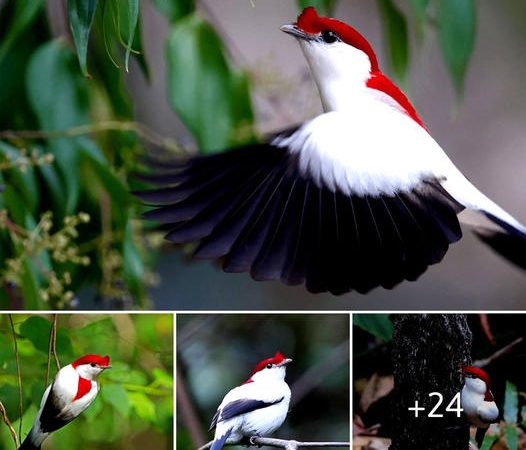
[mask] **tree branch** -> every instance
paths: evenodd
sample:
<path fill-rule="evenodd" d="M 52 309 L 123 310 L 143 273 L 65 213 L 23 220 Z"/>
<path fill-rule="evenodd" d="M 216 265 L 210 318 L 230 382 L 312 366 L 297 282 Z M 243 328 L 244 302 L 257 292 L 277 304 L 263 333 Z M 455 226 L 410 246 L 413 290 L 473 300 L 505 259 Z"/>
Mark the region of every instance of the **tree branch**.
<path fill-rule="evenodd" d="M 19 436 L 23 435 L 22 434 L 23 410 L 22 382 L 18 349 L 16 334 L 13 321 L 11 313 L 8 315 L 12 333 L 14 344 L 15 357 L 17 372 L 18 391 L 19 397 L 19 412 L 20 416 L 19 429 Z"/>
<path fill-rule="evenodd" d="M 123 132 L 128 131 L 133 132 L 146 141 L 156 146 L 175 153 L 183 154 L 183 149 L 172 139 L 163 137 L 142 123 L 131 121 L 121 121 L 109 120 L 90 124 L 82 125 L 60 130 L 8 130 L 0 131 L 0 139 L 12 140 L 29 139 L 52 139 L 68 137 L 75 137 L 83 135 L 108 131 L 119 131 Z"/>
<path fill-rule="evenodd" d="M 20 445 L 20 442 L 16 432 L 13 427 L 9 419 L 3 403 L 0 400 L 0 412 L 2 413 L 3 419 L 5 423 L 9 429 L 12 436 L 15 444 L 15 448 L 18 449 Z"/>
<path fill-rule="evenodd" d="M 479 367 L 483 368 L 487 366 L 497 359 L 512 351 L 514 347 L 523 342 L 524 338 L 520 337 L 513 341 L 497 351 L 488 357 L 487 358 L 474 361 L 473 365 Z"/>
<path fill-rule="evenodd" d="M 249 446 L 266 446 L 288 450 L 295 450 L 301 448 L 314 448 L 333 447 L 350 448 L 350 442 L 305 442 L 293 440 L 278 439 L 253 436 L 249 439 L 250 443 Z M 212 440 L 197 450 L 205 450 L 210 448 L 213 442 Z M 233 443 L 224 445 L 239 445 L 239 443 Z"/>

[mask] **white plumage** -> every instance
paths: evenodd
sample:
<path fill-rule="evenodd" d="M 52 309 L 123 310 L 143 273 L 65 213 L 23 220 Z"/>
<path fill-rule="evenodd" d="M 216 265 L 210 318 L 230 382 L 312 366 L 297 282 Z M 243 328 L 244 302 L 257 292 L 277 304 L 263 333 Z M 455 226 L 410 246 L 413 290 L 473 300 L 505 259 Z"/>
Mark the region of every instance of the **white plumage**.
<path fill-rule="evenodd" d="M 63 367 L 58 371 L 52 384 L 48 386 L 43 395 L 39 409 L 30 432 L 18 450 L 38 450 L 50 433 L 62 427 L 76 418 L 93 402 L 99 391 L 99 386 L 95 378 L 104 370 L 110 368 L 109 357 L 101 357 L 97 355 L 86 355 Z"/>
<path fill-rule="evenodd" d="M 253 436 L 265 436 L 272 433 L 281 426 L 287 415 L 289 407 L 291 392 L 285 380 L 286 366 L 292 360 L 283 357 L 279 352 L 274 357 L 260 362 L 249 380 L 243 384 L 230 390 L 225 396 L 219 406 L 213 419 L 211 428 L 216 427 L 214 439 L 211 450 L 220 450 L 225 443 L 238 443 L 244 438 L 249 438 Z"/>
<path fill-rule="evenodd" d="M 313 7 L 305 9 L 294 24 L 284 25 L 281 29 L 297 38 L 319 91 L 324 113 L 290 130 L 279 133 L 269 142 L 214 155 L 179 161 L 162 173 L 145 177 L 160 188 L 139 194 L 142 199 L 157 207 L 144 215 L 171 227 L 165 238 L 180 244 L 197 242 L 195 257 L 219 259 L 225 272 L 248 272 L 256 280 L 279 280 L 289 285 L 304 284 L 311 293 L 328 292 L 338 295 L 354 290 L 365 293 L 378 286 L 390 289 L 403 280 L 416 280 L 431 265 L 440 262 L 450 246 L 463 236 L 459 221 L 470 226 L 480 239 L 513 263 L 526 270 L 526 227 L 483 194 L 461 173 L 430 134 L 408 99 L 381 71 L 373 49 L 363 36 L 350 26 L 334 19 L 318 16 Z"/>
<path fill-rule="evenodd" d="M 461 403 L 465 413 L 470 423 L 477 428 L 488 428 L 490 424 L 496 421 L 499 415 L 499 410 L 494 400 L 485 400 L 487 390 L 489 389 L 484 381 L 478 378 L 466 378 L 461 395 Z"/>

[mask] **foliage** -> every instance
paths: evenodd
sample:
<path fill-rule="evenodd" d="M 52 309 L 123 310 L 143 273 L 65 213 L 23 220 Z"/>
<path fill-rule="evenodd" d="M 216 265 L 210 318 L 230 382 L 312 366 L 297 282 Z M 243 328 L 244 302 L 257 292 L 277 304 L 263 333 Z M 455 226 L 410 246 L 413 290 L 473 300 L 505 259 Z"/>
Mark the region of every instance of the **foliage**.
<path fill-rule="evenodd" d="M 109 449 L 126 449 L 143 448 L 140 443 L 148 438 L 160 448 L 171 448 L 171 434 L 173 427 L 173 322 L 172 315 L 123 315 L 110 316 L 94 315 L 59 315 L 56 337 L 56 350 L 62 366 L 68 364 L 80 356 L 90 353 L 110 355 L 113 368 L 100 375 L 101 392 L 93 404 L 73 423 L 54 433 L 47 448 L 59 450 L 74 448 Z M 23 398 L 23 422 L 21 440 L 25 437 L 31 426 L 45 388 L 51 321 L 43 316 L 15 315 L 14 319 L 20 361 Z M 0 355 L 3 362 L 0 374 L 0 400 L 4 405 L 15 430 L 19 428 L 20 423 L 17 374 L 10 325 L 5 314 L 0 319 Z M 3 423 L 0 429 L 0 447 L 6 449 L 15 447 L 6 427 Z M 55 363 L 51 361 L 51 379 L 55 372 Z"/>
<path fill-rule="evenodd" d="M 141 207 L 128 192 L 144 187 L 132 175 L 141 168 L 137 164 L 149 144 L 172 151 L 178 147 L 134 121 L 133 102 L 125 82 L 128 70 L 140 70 L 146 78 L 150 78 L 150 68 L 143 50 L 140 0 L 67 0 L 67 14 L 57 14 L 60 2 L 6 0 L 0 3 L 0 104 L 10 106 L 0 109 L 0 209 L 3 213 L 0 227 L 0 308 L 75 308 L 81 289 L 88 287 L 113 307 L 148 306 L 147 289 L 157 279 L 151 270 L 159 241 L 139 218 Z M 193 0 L 150 0 L 166 19 L 170 28 L 166 39 L 167 99 L 193 136 L 201 151 L 210 152 L 255 140 L 254 117 L 250 95 L 250 80 L 246 72 L 234 67 L 211 17 Z M 417 31 L 436 23 L 442 50 L 456 88 L 460 91 L 474 43 L 476 18 L 474 1 L 407 0 L 407 4 L 388 0 L 378 0 L 379 14 L 384 30 L 388 58 L 394 75 L 401 80 L 405 79 L 410 59 L 409 49 L 410 21 L 416 24 Z M 33 240 L 41 238 L 41 223 L 51 223 L 50 236 L 59 236 L 67 221 L 74 217 L 89 217 L 89 223 L 80 224 L 65 246 L 32 245 Z M 324 13 L 331 14 L 339 3 L 335 0 L 296 0 L 299 9 L 312 4 Z M 89 265 L 54 257 L 72 251 Z M 16 271 L 6 265 L 10 261 L 16 261 Z"/>

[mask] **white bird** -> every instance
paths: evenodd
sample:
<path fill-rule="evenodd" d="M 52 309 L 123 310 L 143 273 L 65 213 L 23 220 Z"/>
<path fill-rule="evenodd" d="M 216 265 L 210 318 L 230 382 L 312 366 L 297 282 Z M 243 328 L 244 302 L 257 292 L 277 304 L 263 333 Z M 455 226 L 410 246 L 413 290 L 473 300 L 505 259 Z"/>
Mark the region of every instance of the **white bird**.
<path fill-rule="evenodd" d="M 476 437 L 476 441 L 479 447 L 481 447 L 486 432 L 490 424 L 498 421 L 499 411 L 490 389 L 490 380 L 488 374 L 483 370 L 477 367 L 467 366 L 463 366 L 462 371 L 465 378 L 465 382 L 461 392 L 461 405 L 468 420 L 471 425 L 477 427 Z"/>
<path fill-rule="evenodd" d="M 58 371 L 51 385 L 47 387 L 42 398 L 41 405 L 29 434 L 18 450 L 40 450 L 42 444 L 49 434 L 61 428 L 79 416 L 95 399 L 99 391 L 99 387 L 96 378 L 101 372 L 111 367 L 109 356 L 86 355 L 63 367 Z"/>
<path fill-rule="evenodd" d="M 201 156 L 155 165 L 155 175 L 143 177 L 160 188 L 137 194 L 146 202 L 157 207 L 145 215 L 170 229 L 166 239 L 179 244 L 197 242 L 194 257 L 220 260 L 226 272 L 249 272 L 255 280 L 278 280 L 291 285 L 304 283 L 309 291 L 340 294 L 353 290 L 364 293 L 377 286 L 391 289 L 404 279 L 414 281 L 431 265 L 441 261 L 450 245 L 461 238 L 460 218 L 484 241 L 508 259 L 526 270 L 526 227 L 479 191 L 456 167 L 433 138 L 407 98 L 381 71 L 373 48 L 360 33 L 350 26 L 335 19 L 319 16 L 313 7 L 304 10 L 295 23 L 280 28 L 295 37 L 300 45 L 320 94 L 324 113 L 291 130 L 279 133 L 269 142 L 209 156 Z"/>
<path fill-rule="evenodd" d="M 214 439 L 210 450 L 221 450 L 226 443 L 240 443 L 243 439 L 255 436 L 265 436 L 272 433 L 283 424 L 288 412 L 291 392 L 285 380 L 286 367 L 292 360 L 285 357 L 278 351 L 274 356 L 258 363 L 248 380 L 243 384 L 230 390 L 224 397 L 213 418 L 210 429 L 216 428 Z"/>

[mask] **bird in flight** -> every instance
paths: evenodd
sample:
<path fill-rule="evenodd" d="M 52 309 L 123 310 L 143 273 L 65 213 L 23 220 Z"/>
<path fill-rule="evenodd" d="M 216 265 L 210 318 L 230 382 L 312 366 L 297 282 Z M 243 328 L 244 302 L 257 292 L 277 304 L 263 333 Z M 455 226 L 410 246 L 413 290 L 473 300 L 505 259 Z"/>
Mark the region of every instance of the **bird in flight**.
<path fill-rule="evenodd" d="M 461 173 L 433 138 L 408 98 L 381 70 L 375 52 L 365 37 L 352 27 L 336 19 L 319 16 L 314 8 L 308 6 L 294 22 L 280 29 L 297 39 L 319 91 L 324 112 L 292 129 L 276 134 L 266 142 L 207 156 L 196 156 L 151 166 L 156 172 L 143 178 L 156 188 L 137 194 L 141 200 L 156 207 L 144 215 L 170 229 L 165 238 L 177 244 L 196 243 L 194 257 L 220 260 L 225 272 L 248 272 L 256 280 L 279 280 L 289 285 L 303 284 L 312 293 L 329 292 L 338 295 L 354 290 L 363 294 L 378 286 L 391 289 L 403 280 L 415 281 L 432 265 L 442 260 L 450 245 L 462 237 L 459 220 L 469 226 L 481 240 L 512 262 L 526 270 L 526 227 L 483 194 Z"/>

